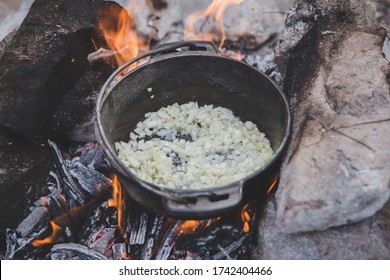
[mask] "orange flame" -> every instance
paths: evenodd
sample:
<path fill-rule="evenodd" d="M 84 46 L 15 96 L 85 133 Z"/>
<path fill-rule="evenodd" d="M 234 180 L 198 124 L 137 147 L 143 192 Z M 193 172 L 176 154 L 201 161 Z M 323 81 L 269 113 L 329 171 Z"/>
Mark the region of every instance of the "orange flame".
<path fill-rule="evenodd" d="M 117 65 L 120 66 L 138 55 L 139 49 L 145 47 L 146 44 L 143 39 L 138 36 L 134 27 L 133 16 L 128 13 L 126 9 L 122 8 L 118 11 L 108 9 L 104 11 L 99 22 L 99 26 L 105 38 L 107 44 L 110 50 L 113 51 Z M 93 41 L 95 48 L 99 49 L 95 41 Z"/>
<path fill-rule="evenodd" d="M 125 235 L 123 209 L 125 201 L 120 183 L 116 175 L 115 175 L 113 179 L 112 185 L 113 189 L 113 196 L 112 198 L 108 200 L 108 205 L 109 207 L 113 207 L 117 209 L 117 212 L 118 226 L 122 235 Z"/>
<path fill-rule="evenodd" d="M 32 242 L 32 246 L 37 247 L 42 246 L 46 244 L 50 244 L 58 240 L 61 234 L 62 230 L 62 228 L 52 221 L 50 221 L 50 223 L 52 227 L 52 234 L 49 236 L 41 240 L 39 240 L 37 239 Z"/>
<path fill-rule="evenodd" d="M 241 218 L 243 222 L 243 231 L 244 233 L 248 233 L 250 231 L 250 227 L 251 217 L 249 211 L 249 204 L 247 204 L 242 208 L 241 217 Z"/>
<path fill-rule="evenodd" d="M 271 192 L 274 188 L 278 182 L 279 180 L 279 174 L 277 174 L 274 179 L 267 191 L 267 194 L 271 193 Z"/>
<path fill-rule="evenodd" d="M 184 220 L 179 227 L 181 234 L 188 234 L 194 232 L 197 228 L 200 222 L 196 220 Z"/>
<path fill-rule="evenodd" d="M 192 39 L 196 39 L 214 41 L 212 35 L 209 33 L 202 33 L 198 34 L 195 30 L 195 25 L 198 21 L 202 19 L 206 19 L 213 15 L 214 22 L 215 20 L 217 30 L 221 32 L 221 37 L 219 40 L 219 47 L 221 48 L 223 45 L 226 37 L 224 28 L 223 23 L 223 15 L 227 7 L 231 5 L 235 5 L 239 4 L 244 0 L 213 0 L 210 6 L 204 11 L 192 13 L 186 20 L 185 33 L 184 35 L 186 40 Z"/>

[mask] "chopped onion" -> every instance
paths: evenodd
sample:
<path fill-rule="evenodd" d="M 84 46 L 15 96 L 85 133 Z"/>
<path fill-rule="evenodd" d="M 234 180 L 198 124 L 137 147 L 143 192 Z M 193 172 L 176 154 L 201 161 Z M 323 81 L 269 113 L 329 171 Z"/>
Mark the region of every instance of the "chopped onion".
<path fill-rule="evenodd" d="M 119 142 L 115 143 L 119 158 L 142 180 L 164 187 L 182 189 L 202 189 L 211 188 L 231 183 L 242 179 L 254 172 L 271 160 L 274 155 L 269 141 L 258 129 L 254 123 L 250 121 L 243 122 L 238 118 L 234 116 L 232 111 L 226 108 L 207 105 L 199 107 L 195 101 L 180 105 L 176 103 L 162 108 L 156 112 L 145 113 L 145 120 L 138 123 L 136 128 L 130 134 L 130 142 Z"/>

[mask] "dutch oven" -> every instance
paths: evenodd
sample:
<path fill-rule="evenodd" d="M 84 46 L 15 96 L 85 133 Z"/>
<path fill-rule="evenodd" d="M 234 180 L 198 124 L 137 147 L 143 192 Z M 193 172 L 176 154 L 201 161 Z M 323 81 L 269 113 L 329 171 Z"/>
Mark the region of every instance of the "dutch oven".
<path fill-rule="evenodd" d="M 285 96 L 267 76 L 247 64 L 221 55 L 216 45 L 206 41 L 189 41 L 162 45 L 153 50 L 143 54 L 123 65 L 114 72 L 102 88 L 97 101 L 97 117 L 95 125 L 95 134 L 109 162 L 117 174 L 120 181 L 131 197 L 142 205 L 159 213 L 166 214 L 175 218 L 196 219 L 215 217 L 242 206 L 255 196 L 265 196 L 268 188 L 279 172 L 283 152 L 289 139 L 291 122 L 289 106 Z M 204 190 L 178 190 L 156 185 L 143 181 L 128 169 L 118 157 L 115 148 L 115 141 L 129 141 L 129 134 L 144 117 L 144 113 L 156 111 L 163 107 L 176 103 L 183 104 L 191 101 L 198 102 L 199 105 L 208 105 L 221 106 L 232 110 L 234 114 L 244 121 L 249 120 L 255 123 L 259 129 L 269 139 L 274 152 L 274 158 L 267 164 L 243 179 L 229 184 Z M 123 74 L 131 66 L 141 61 L 140 65 Z M 151 99 L 150 87 L 155 98 Z"/>

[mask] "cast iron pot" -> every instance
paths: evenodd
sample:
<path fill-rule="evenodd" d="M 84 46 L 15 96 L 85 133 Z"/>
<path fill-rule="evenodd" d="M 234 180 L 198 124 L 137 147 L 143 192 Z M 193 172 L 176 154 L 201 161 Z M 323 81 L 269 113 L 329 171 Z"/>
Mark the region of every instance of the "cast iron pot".
<path fill-rule="evenodd" d="M 159 213 L 168 215 L 175 218 L 198 219 L 215 217 L 242 206 L 255 196 L 265 196 L 268 188 L 279 172 L 282 154 L 288 142 L 291 124 L 289 107 L 285 96 L 268 77 L 251 66 L 236 60 L 221 56 L 216 46 L 210 42 L 200 41 L 190 41 L 163 45 L 130 61 L 117 69 L 102 88 L 97 101 L 97 117 L 95 125 L 95 134 L 108 160 L 117 173 L 120 181 L 131 197 L 142 205 Z M 162 107 L 176 103 L 183 104 L 194 100 L 200 105 L 214 105 L 228 108 L 244 121 L 252 120 L 269 139 L 274 152 L 274 157 L 270 162 L 242 180 L 205 190 L 177 190 L 155 185 L 141 180 L 124 165 L 117 155 L 114 144 L 118 140 L 128 141 L 129 134 L 144 117 L 145 113 L 158 110 Z M 149 61 L 136 67 L 121 77 L 118 75 L 135 62 L 150 57 Z"/>

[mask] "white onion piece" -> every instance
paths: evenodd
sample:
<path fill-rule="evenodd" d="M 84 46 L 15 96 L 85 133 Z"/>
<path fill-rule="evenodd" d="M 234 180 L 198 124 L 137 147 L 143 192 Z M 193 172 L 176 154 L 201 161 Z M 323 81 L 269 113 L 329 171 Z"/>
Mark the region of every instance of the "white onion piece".
<path fill-rule="evenodd" d="M 234 116 L 232 111 L 228 109 L 211 105 L 199 106 L 195 101 L 180 105 L 176 103 L 162 108 L 156 112 L 145 113 L 145 120 L 138 123 L 136 128 L 130 134 L 130 142 L 119 142 L 115 143 L 119 158 L 142 180 L 164 187 L 182 189 L 202 189 L 211 188 L 231 183 L 240 180 L 254 172 L 272 159 L 273 155 L 269 140 L 261 133 L 253 122 L 249 121 L 244 123 L 238 118 Z"/>

